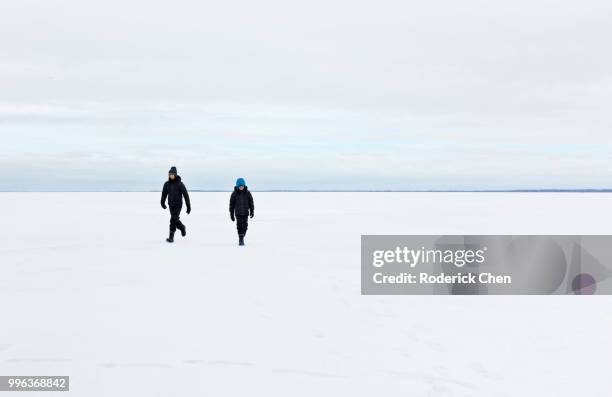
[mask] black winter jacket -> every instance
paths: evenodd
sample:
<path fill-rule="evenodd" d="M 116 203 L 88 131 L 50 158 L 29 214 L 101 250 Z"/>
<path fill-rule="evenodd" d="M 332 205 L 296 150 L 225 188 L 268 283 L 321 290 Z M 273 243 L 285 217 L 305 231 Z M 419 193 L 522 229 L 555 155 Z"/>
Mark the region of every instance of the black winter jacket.
<path fill-rule="evenodd" d="M 250 192 L 246 186 L 241 190 L 237 187 L 234 188 L 234 191 L 231 195 L 229 207 L 230 214 L 234 214 L 234 212 L 236 216 L 247 216 L 254 213 L 254 203 L 253 198 Z"/>
<path fill-rule="evenodd" d="M 191 208 L 189 195 L 187 190 L 185 186 L 181 181 L 181 177 L 177 175 L 174 180 L 169 180 L 165 182 L 162 192 L 161 201 L 162 206 L 165 205 L 166 198 L 168 198 L 168 205 L 171 209 L 178 210 L 182 209 L 183 200 L 183 196 L 188 210 Z"/>

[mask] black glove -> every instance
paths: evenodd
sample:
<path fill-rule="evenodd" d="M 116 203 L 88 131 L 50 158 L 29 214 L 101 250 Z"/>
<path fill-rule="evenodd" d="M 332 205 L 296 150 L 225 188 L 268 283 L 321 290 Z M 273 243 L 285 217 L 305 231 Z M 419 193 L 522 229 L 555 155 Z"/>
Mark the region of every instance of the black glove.
<path fill-rule="evenodd" d="M 167 205 L 166 207 L 165 203 L 161 203 L 161 205 L 164 210 L 167 209 Z"/>
<path fill-rule="evenodd" d="M 235 220 L 235 217 L 233 213 L 230 213 L 230 217 L 232 222 L 236 221 Z"/>
<path fill-rule="evenodd" d="M 186 211 L 187 214 L 190 214 L 191 210 L 191 207 L 188 207 Z"/>
<path fill-rule="evenodd" d="M 253 218 L 254 216 L 254 211 L 251 211 L 250 216 L 250 218 Z"/>

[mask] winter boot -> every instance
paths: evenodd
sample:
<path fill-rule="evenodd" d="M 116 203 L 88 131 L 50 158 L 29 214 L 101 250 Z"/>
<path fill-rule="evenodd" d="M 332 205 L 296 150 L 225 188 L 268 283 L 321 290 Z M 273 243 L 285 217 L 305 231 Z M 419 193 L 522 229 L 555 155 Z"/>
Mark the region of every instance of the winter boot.
<path fill-rule="evenodd" d="M 244 240 L 244 234 L 240 234 L 239 237 L 239 244 L 240 246 L 244 246 L 245 245 Z"/>
<path fill-rule="evenodd" d="M 186 236 L 186 228 L 184 224 L 183 224 L 179 227 L 180 233 L 181 231 L 181 236 L 184 237 Z"/>
<path fill-rule="evenodd" d="M 169 237 L 165 240 L 169 243 L 173 243 L 174 241 L 174 236 L 175 232 L 170 232 Z"/>

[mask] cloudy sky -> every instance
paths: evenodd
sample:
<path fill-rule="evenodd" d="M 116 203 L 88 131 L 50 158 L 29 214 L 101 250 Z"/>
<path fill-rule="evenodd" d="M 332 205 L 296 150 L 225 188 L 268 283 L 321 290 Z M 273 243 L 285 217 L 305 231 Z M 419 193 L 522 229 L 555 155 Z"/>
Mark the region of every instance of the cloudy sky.
<path fill-rule="evenodd" d="M 151 190 L 160 188 L 169 167 L 175 164 L 191 189 L 228 189 L 239 175 L 255 189 L 440 189 L 591 188 L 612 187 L 612 1 L 517 0 L 510 2 L 480 0 L 378 1 L 243 1 L 19 0 L 0 5 L 0 190 Z"/>

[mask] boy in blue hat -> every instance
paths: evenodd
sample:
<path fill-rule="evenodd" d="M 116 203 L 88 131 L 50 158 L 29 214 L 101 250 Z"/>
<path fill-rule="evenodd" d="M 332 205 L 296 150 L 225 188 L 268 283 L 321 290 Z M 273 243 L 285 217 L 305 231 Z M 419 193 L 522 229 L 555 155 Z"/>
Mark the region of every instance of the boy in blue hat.
<path fill-rule="evenodd" d="M 229 209 L 232 222 L 237 221 L 237 230 L 239 238 L 239 245 L 244 246 L 244 239 L 248 226 L 248 217 L 253 218 L 254 216 L 254 202 L 250 191 L 249 191 L 243 178 L 238 178 L 230 199 Z"/>

